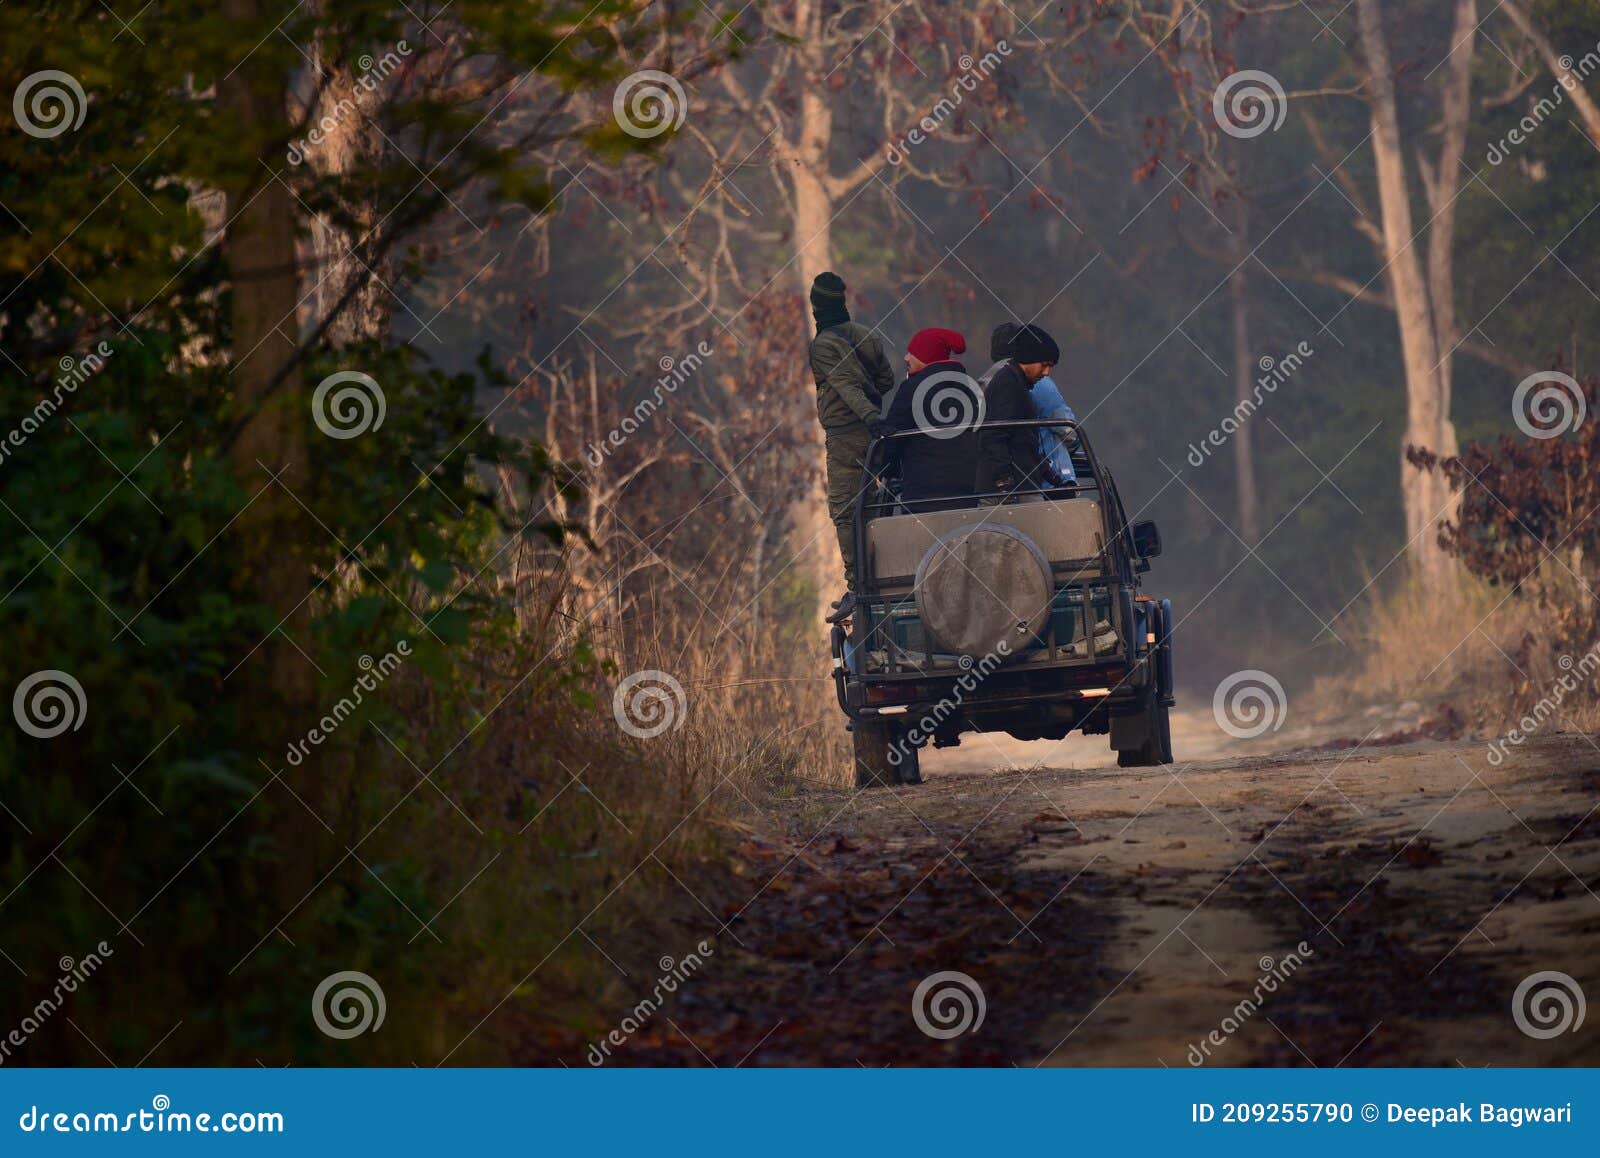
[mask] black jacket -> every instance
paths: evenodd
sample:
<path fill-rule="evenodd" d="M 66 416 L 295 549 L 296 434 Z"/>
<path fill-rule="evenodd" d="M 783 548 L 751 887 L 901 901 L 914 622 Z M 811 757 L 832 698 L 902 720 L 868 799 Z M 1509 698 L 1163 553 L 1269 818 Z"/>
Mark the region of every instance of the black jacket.
<path fill-rule="evenodd" d="M 976 485 L 978 493 L 1017 489 L 1039 489 L 1048 486 L 1052 473 L 1043 455 L 1037 426 L 981 430 Z M 1008 361 L 989 381 L 985 389 L 986 406 L 985 423 L 1037 418 L 1031 397 L 1031 386 L 1015 361 Z"/>
<path fill-rule="evenodd" d="M 965 430 L 944 438 L 922 433 L 891 441 L 889 462 L 899 461 L 902 499 L 921 500 L 971 495 L 977 456 L 977 440 L 974 431 Z M 962 405 L 959 392 L 976 386 L 959 361 L 951 360 L 928 365 L 905 379 L 896 390 L 886 419 L 895 431 L 953 430 L 972 425 L 976 409 L 976 397 Z M 921 405 L 913 407 L 918 387 L 934 375 L 949 375 L 949 381 L 936 382 L 925 392 Z"/>

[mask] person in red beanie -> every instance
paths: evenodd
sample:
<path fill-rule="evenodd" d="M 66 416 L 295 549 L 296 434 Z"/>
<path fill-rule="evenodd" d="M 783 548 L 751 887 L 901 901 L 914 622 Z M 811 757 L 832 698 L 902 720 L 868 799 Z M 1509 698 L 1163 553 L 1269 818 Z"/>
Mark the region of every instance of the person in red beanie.
<path fill-rule="evenodd" d="M 955 356 L 967 350 L 963 335 L 950 329 L 934 328 L 918 331 L 908 344 L 904 360 L 909 374 L 896 390 L 886 421 L 895 432 L 915 432 L 915 436 L 892 441 L 888 461 L 900 465 L 901 498 L 913 512 L 957 505 L 948 501 L 972 494 L 978 447 L 974 429 L 981 419 L 982 391 Z"/>
<path fill-rule="evenodd" d="M 904 360 L 909 374 L 920 372 L 925 367 L 950 361 L 954 354 L 964 353 L 966 349 L 964 337 L 957 331 L 941 328 L 927 328 L 917 332 L 909 342 Z"/>

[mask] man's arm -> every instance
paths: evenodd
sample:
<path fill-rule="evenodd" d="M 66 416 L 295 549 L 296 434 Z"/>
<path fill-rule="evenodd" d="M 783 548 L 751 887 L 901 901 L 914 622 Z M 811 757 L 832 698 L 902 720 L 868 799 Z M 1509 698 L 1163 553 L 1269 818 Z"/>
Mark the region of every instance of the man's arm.
<path fill-rule="evenodd" d="M 875 384 L 880 396 L 887 398 L 895 386 L 895 374 L 892 364 L 883 349 L 881 342 L 875 336 L 870 338 L 876 354 L 874 370 L 876 380 Z"/>
<path fill-rule="evenodd" d="M 813 352 L 813 364 L 826 386 L 834 391 L 864 424 L 879 418 L 879 406 L 873 403 L 865 392 L 866 378 L 864 369 L 849 344 L 829 341 Z"/>
<path fill-rule="evenodd" d="M 909 385 L 909 379 L 895 390 L 892 401 L 884 419 L 887 426 L 894 432 L 915 430 L 917 426 L 913 409 L 913 396 L 916 390 Z M 890 439 L 887 444 L 884 462 L 886 469 L 892 470 L 898 466 L 901 453 L 905 448 L 907 439 Z"/>
<path fill-rule="evenodd" d="M 1046 427 L 1039 430 L 1040 447 L 1054 472 L 1065 482 L 1075 482 L 1075 471 L 1072 465 L 1070 447 L 1074 440 L 1070 430 L 1058 427 Z M 1075 420 L 1075 414 L 1065 400 L 1058 385 L 1047 375 L 1034 384 L 1031 395 L 1038 417 L 1059 420 Z"/>

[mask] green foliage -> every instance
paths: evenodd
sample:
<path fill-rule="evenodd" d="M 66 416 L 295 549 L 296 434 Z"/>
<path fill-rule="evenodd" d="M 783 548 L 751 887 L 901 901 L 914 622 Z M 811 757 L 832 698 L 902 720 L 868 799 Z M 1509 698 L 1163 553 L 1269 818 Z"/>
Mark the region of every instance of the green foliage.
<path fill-rule="evenodd" d="M 0 132 L 0 198 L 8 224 L 0 252 L 0 477 L 0 687 L 6 699 L 36 672 L 62 673 L 83 692 L 61 734 L 39 739 L 6 717 L 0 735 L 0 907 L 7 909 L 0 950 L 28 976 L 0 1004 L 8 1028 L 48 992 L 60 957 L 80 958 L 104 940 L 116 956 L 74 999 L 73 1024 L 120 1060 L 138 1060 L 182 1020 L 198 1028 L 162 1057 L 242 1062 L 297 1041 L 305 1058 L 328 1046 L 305 1017 L 312 989 L 324 974 L 383 960 L 417 932 L 406 911 L 435 913 L 445 902 L 422 865 L 405 858 L 320 864 L 328 886 L 288 905 L 274 877 L 311 853 L 284 840 L 305 806 L 279 778 L 289 745 L 319 726 L 317 718 L 277 719 L 247 676 L 266 648 L 280 648 L 285 609 L 266 605 L 240 560 L 237 521 L 256 502 L 291 500 L 306 541 L 292 545 L 309 572 L 310 636 L 296 645 L 317 674 L 318 711 L 349 697 L 381 657 L 407 653 L 386 694 L 373 694 L 307 755 L 327 788 L 328 817 L 354 840 L 388 816 L 396 770 L 414 787 L 425 737 L 466 743 L 502 695 L 477 656 L 517 653 L 515 609 L 497 568 L 508 536 L 549 534 L 553 527 L 508 527 L 492 501 L 497 469 L 525 490 L 544 475 L 547 460 L 496 435 L 473 404 L 489 374 L 448 374 L 379 335 L 336 351 L 317 347 L 266 406 L 285 408 L 311 454 L 296 486 L 235 455 L 240 429 L 251 416 L 234 393 L 231 294 L 225 246 L 209 246 L 190 192 L 274 180 L 265 170 L 300 128 L 285 118 L 273 141 L 253 140 L 215 97 L 216 86 L 247 60 L 292 75 L 304 65 L 296 49 L 325 33 L 353 53 L 418 35 L 401 5 L 350 0 L 303 5 L 253 26 L 220 18 L 213 4 L 156 1 L 124 26 L 101 4 L 49 3 L 0 7 L 0 72 L 7 90 L 45 68 L 70 73 L 88 97 L 82 127 L 53 136 Z M 604 29 L 628 4 L 513 6 L 459 0 L 451 12 L 466 46 L 575 90 L 610 76 L 611 58 L 569 28 Z M 426 99 L 391 109 L 394 126 L 420 154 L 449 157 L 434 179 L 441 189 L 481 181 L 489 194 L 544 205 L 549 180 L 516 145 L 471 136 L 484 116 L 462 99 Z M 329 215 L 360 199 L 414 230 L 443 202 L 415 191 L 416 171 L 408 165 L 327 179 L 288 174 Z M 384 420 L 356 438 L 331 438 L 314 419 L 310 387 L 339 369 L 369 374 L 383 392 Z M 61 1015 L 30 1030 L 29 1060 L 99 1060 Z M 583 652 L 552 659 L 535 687 L 571 704 L 594 659 Z M 296 952 L 279 925 L 294 916 Z"/>
<path fill-rule="evenodd" d="M 1462 200 L 1458 261 L 1464 268 L 1515 271 L 1511 279 L 1470 277 L 1461 279 L 1460 313 L 1468 324 L 1488 319 L 1495 341 L 1525 352 L 1541 368 L 1562 361 L 1571 366 L 1587 359 L 1587 334 L 1593 330 L 1595 299 L 1583 256 L 1582 229 L 1600 196 L 1600 164 L 1573 106 L 1554 78 L 1541 68 L 1519 98 L 1481 111 L 1468 145 L 1467 163 L 1485 184 Z M 1556 49 L 1588 72 L 1588 91 L 1595 96 L 1596 57 L 1585 55 L 1600 53 L 1600 4 L 1587 1 L 1540 4 L 1534 14 Z M 1485 384 L 1469 400 L 1498 420 L 1485 421 L 1471 413 L 1463 435 L 1484 438 L 1506 429 L 1507 402 L 1517 379 L 1504 374 L 1498 382 Z M 1492 48 L 1480 56 L 1479 77 L 1482 92 L 1498 95 L 1520 79 Z M 1520 129 L 1523 141 L 1512 144 L 1508 135 Z M 1554 112 L 1536 111 L 1541 100 Z"/>

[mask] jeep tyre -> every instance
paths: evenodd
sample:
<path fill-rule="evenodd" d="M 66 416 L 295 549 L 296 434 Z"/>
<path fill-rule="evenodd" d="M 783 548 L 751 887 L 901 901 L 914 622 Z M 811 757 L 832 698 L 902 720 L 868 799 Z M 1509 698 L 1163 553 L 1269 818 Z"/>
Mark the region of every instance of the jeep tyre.
<path fill-rule="evenodd" d="M 890 757 L 900 737 L 898 728 L 891 724 L 857 720 L 852 723 L 852 734 L 856 788 L 888 787 L 897 784 L 920 784 L 919 749 L 907 745 L 898 750 L 904 754 L 897 765 Z"/>
<path fill-rule="evenodd" d="M 1148 738 L 1137 748 L 1118 751 L 1118 767 L 1139 767 L 1172 764 L 1173 754 L 1170 726 L 1170 709 L 1163 701 L 1159 691 L 1153 683 L 1149 690 L 1147 709 L 1151 715 Z"/>

